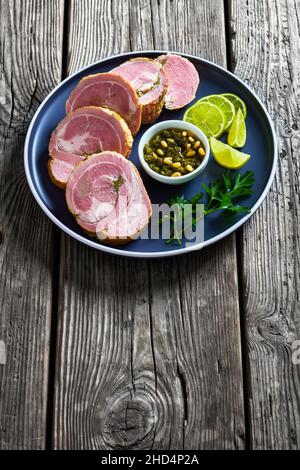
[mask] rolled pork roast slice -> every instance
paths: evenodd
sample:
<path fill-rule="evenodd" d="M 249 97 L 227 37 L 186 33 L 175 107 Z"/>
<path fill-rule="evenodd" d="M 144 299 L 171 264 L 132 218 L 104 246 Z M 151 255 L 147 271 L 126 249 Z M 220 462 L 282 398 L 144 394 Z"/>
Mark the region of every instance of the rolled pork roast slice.
<path fill-rule="evenodd" d="M 87 106 L 93 106 L 106 107 L 116 112 L 125 119 L 133 135 L 136 135 L 141 125 L 142 108 L 135 90 L 129 82 L 119 75 L 112 73 L 101 73 L 87 76 L 82 79 L 71 93 L 66 103 L 66 112 L 69 113 L 79 108 Z"/>
<path fill-rule="evenodd" d="M 199 75 L 193 64 L 187 59 L 175 54 L 168 54 L 157 57 L 156 61 L 162 65 L 168 81 L 168 87 L 165 99 L 165 107 L 170 110 L 182 108 L 188 104 L 194 99 L 199 83 Z"/>
<path fill-rule="evenodd" d="M 66 200 L 69 210 L 75 217 L 78 223 L 85 231 L 106 243 L 119 244 L 124 244 L 136 238 L 142 232 L 149 222 L 152 212 L 152 208 L 150 200 L 136 167 L 119 153 L 107 151 L 92 156 L 78 165 L 71 174 L 68 180 L 66 188 Z"/>
<path fill-rule="evenodd" d="M 112 70 L 112 72 L 121 76 L 133 86 L 139 96 L 139 100 L 142 106 L 142 123 L 147 124 L 154 121 L 160 114 L 163 107 L 168 84 L 166 74 L 162 71 L 162 67 L 158 61 L 148 58 L 135 58 L 124 63 Z"/>
<path fill-rule="evenodd" d="M 49 144 L 49 151 L 48 172 L 53 182 L 58 186 L 64 188 L 71 173 L 76 165 L 93 154 L 108 150 L 116 151 L 126 157 L 130 154 L 133 140 L 131 132 L 127 125 L 125 120 L 118 114 L 106 108 L 96 107 L 84 107 L 76 110 L 66 116 L 52 133 Z"/>

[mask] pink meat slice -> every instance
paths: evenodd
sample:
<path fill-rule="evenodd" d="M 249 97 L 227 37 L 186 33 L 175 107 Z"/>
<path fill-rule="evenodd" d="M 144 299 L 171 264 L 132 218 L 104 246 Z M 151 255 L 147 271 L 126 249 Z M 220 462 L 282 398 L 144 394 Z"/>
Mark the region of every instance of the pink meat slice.
<path fill-rule="evenodd" d="M 139 101 L 142 106 L 142 123 L 146 124 L 154 121 L 160 114 L 164 104 L 164 99 L 168 84 L 166 75 L 162 70 L 160 63 L 155 60 L 148 58 L 136 58 L 125 62 L 113 70 L 113 73 L 118 74 L 131 84 L 136 91 L 139 97 Z"/>
<path fill-rule="evenodd" d="M 193 64 L 187 59 L 175 54 L 160 55 L 156 60 L 162 65 L 168 80 L 168 89 L 165 98 L 165 107 L 171 110 L 180 108 L 187 105 L 194 99 L 199 83 L 199 76 L 197 71 Z"/>
<path fill-rule="evenodd" d="M 48 168 L 50 176 L 53 182 L 61 187 L 65 187 L 67 181 L 70 174 L 76 165 L 91 155 L 102 151 L 109 150 L 115 151 L 127 157 L 131 149 L 133 140 L 132 135 L 124 119 L 116 113 L 108 109 L 99 107 L 84 107 L 76 110 L 65 117 L 53 132 L 49 144 L 49 150 L 50 158 L 48 164 Z"/>
<path fill-rule="evenodd" d="M 52 182 L 56 184 L 58 186 L 64 188 L 65 184 L 74 168 L 74 164 L 73 164 L 63 161 L 56 159 L 49 159 L 48 164 L 48 172 L 51 178 Z"/>
<path fill-rule="evenodd" d="M 80 226 L 92 235 L 96 235 L 100 240 L 110 243 L 125 243 L 137 237 L 143 230 L 148 223 L 152 213 L 151 203 L 138 172 L 134 165 L 117 152 L 104 152 L 92 156 L 77 166 L 69 177 L 66 188 L 66 199 L 68 207 Z"/>
<path fill-rule="evenodd" d="M 147 58 L 136 58 L 125 62 L 119 66 L 112 70 L 112 72 L 121 76 L 131 84 L 139 95 L 141 95 L 151 90 L 158 80 L 161 67 L 159 63 L 154 60 Z"/>
<path fill-rule="evenodd" d="M 140 103 L 142 106 L 142 120 L 143 124 L 147 124 L 152 122 L 156 120 L 160 114 L 162 110 L 165 103 L 165 96 L 167 91 L 168 83 L 168 79 L 162 68 L 159 73 L 159 80 L 156 86 L 143 95 L 139 96 Z"/>
<path fill-rule="evenodd" d="M 113 73 L 100 73 L 95 75 L 91 75 L 83 78 L 73 90 L 66 103 L 66 112 L 69 113 L 79 108 L 87 106 L 92 106 L 107 107 L 122 116 L 126 121 L 133 135 L 136 135 L 140 127 L 141 123 L 142 109 L 136 92 L 132 85 L 122 77 Z"/>

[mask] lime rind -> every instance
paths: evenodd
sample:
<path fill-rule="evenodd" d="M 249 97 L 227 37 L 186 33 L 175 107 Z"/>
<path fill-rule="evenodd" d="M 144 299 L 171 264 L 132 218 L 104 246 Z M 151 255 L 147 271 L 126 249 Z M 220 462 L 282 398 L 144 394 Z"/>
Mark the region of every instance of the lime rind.
<path fill-rule="evenodd" d="M 184 115 L 183 120 L 191 123 L 195 125 L 199 128 L 205 133 L 208 138 L 213 137 L 217 138 L 223 134 L 225 126 L 226 120 L 225 116 L 222 110 L 217 106 L 209 102 L 203 102 L 197 101 L 192 107 L 188 108 Z"/>
<path fill-rule="evenodd" d="M 210 138 L 210 145 L 212 153 L 217 163 L 226 168 L 231 169 L 238 169 L 242 167 L 251 157 L 250 155 L 239 151 L 220 141 L 214 138 Z"/>
<path fill-rule="evenodd" d="M 218 106 L 225 116 L 225 120 L 224 132 L 226 132 L 230 127 L 232 123 L 235 116 L 235 108 L 232 102 L 222 95 L 221 95 L 214 94 L 203 97 L 197 102 L 208 102 L 217 106 Z"/>
<path fill-rule="evenodd" d="M 227 144 L 235 148 L 241 148 L 245 145 L 246 141 L 246 129 L 245 122 L 242 110 L 238 109 L 231 126 L 227 137 Z"/>
<path fill-rule="evenodd" d="M 225 93 L 220 96 L 222 96 L 229 100 L 233 105 L 235 109 L 236 113 L 240 108 L 243 113 L 244 117 L 245 120 L 247 116 L 247 109 L 245 103 L 241 98 L 236 95 L 232 93 Z"/>

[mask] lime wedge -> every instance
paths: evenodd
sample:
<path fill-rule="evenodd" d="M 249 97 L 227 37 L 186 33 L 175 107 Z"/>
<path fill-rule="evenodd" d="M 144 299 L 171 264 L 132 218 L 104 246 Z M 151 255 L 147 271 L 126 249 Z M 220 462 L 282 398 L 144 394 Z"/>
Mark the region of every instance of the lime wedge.
<path fill-rule="evenodd" d="M 243 113 L 244 117 L 245 120 L 247 116 L 247 109 L 245 104 L 243 100 L 236 95 L 235 95 L 231 93 L 224 93 L 226 94 L 221 94 L 230 101 L 231 101 L 235 108 L 236 112 L 237 112 L 238 109 L 241 109 Z"/>
<path fill-rule="evenodd" d="M 213 104 L 219 107 L 224 114 L 225 116 L 225 124 L 224 131 L 227 131 L 232 123 L 233 120 L 235 115 L 235 108 L 232 102 L 225 97 L 221 95 L 217 95 L 215 94 L 213 95 L 209 95 L 204 97 L 199 100 L 199 102 L 208 102 Z"/>
<path fill-rule="evenodd" d="M 251 157 L 249 154 L 245 154 L 214 138 L 210 138 L 210 146 L 214 157 L 217 163 L 226 168 L 231 169 L 237 169 L 242 167 Z"/>
<path fill-rule="evenodd" d="M 223 133 L 226 121 L 224 113 L 220 109 L 220 108 L 213 104 L 208 102 L 201 102 L 197 101 L 192 107 L 188 108 L 184 115 L 183 120 L 191 123 L 198 127 L 205 133 L 207 137 L 219 137 Z"/>
<path fill-rule="evenodd" d="M 244 117 L 242 112 L 241 109 L 238 109 L 231 126 L 228 135 L 227 139 L 227 143 L 231 146 L 237 148 L 241 148 L 245 145 L 246 139 L 246 129 Z"/>

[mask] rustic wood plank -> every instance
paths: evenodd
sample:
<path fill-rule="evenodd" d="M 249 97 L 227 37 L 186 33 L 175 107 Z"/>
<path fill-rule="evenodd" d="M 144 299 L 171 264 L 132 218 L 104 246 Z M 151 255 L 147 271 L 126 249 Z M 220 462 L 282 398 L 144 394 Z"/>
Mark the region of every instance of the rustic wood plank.
<path fill-rule="evenodd" d="M 248 383 L 249 389 L 249 411 L 252 447 L 260 449 L 294 449 L 300 447 L 300 368 L 291 361 L 293 340 L 300 338 L 299 267 L 300 244 L 299 196 L 300 104 L 300 67 L 299 56 L 300 50 L 299 1 L 279 0 L 275 1 L 237 0 L 230 3 L 232 58 L 236 74 L 245 80 L 255 89 L 267 106 L 274 120 L 277 134 L 280 139 L 280 158 L 275 180 L 270 193 L 261 208 L 240 233 L 240 246 L 242 254 L 243 302 L 247 340 Z"/>
<path fill-rule="evenodd" d="M 150 262 L 138 260 L 120 259 L 95 252 L 63 236 L 62 254 L 55 406 L 54 448 L 132 448 L 137 449 L 244 448 L 244 427 L 235 238 L 231 237 L 206 251 L 177 259 Z M 203 1 L 201 6 L 195 1 L 143 1 L 117 1 L 88 2 L 72 1 L 70 12 L 69 59 L 68 73 L 95 59 L 130 49 L 169 48 L 203 55 L 225 65 L 226 61 L 223 1 Z M 203 31 L 213 31 L 210 38 Z"/>
<path fill-rule="evenodd" d="M 0 101 L 0 231 L 1 235 L 0 266 L 0 338 L 5 346 L 5 359 L 0 366 L 0 449 L 40 449 L 45 447 L 49 344 L 52 295 L 52 282 L 51 277 L 53 234 L 52 227 L 34 201 L 25 179 L 23 163 L 23 147 L 26 130 L 36 108 L 47 93 L 59 82 L 61 75 L 61 53 L 63 2 L 56 0 L 52 2 L 31 1 L 25 3 L 18 0 L 7 2 L 3 0 L 0 4 Z"/>

